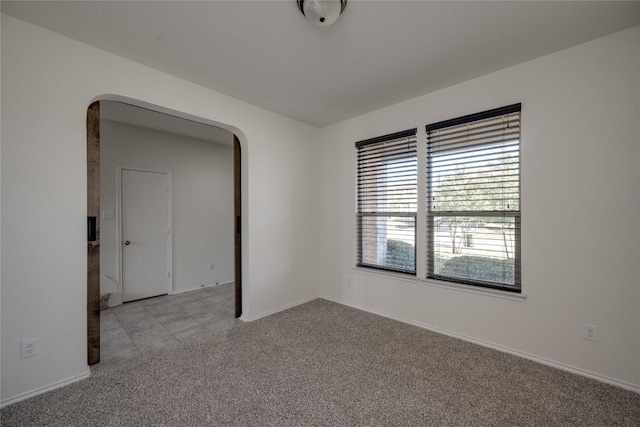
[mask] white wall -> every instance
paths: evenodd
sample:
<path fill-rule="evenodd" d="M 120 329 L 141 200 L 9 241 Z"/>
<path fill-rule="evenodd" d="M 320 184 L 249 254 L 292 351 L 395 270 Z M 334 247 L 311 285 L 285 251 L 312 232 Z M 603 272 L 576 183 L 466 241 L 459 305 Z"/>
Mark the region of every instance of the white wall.
<path fill-rule="evenodd" d="M 234 281 L 234 233 L 233 150 L 231 146 L 104 119 L 100 121 L 101 179 L 101 211 L 110 210 L 116 213 L 116 178 L 118 166 L 132 166 L 172 172 L 172 228 L 173 262 L 172 289 L 173 293 Z M 101 275 L 118 281 L 116 220 L 101 218 L 100 253 L 100 265 Z M 111 292 L 110 305 L 122 304 L 122 283 L 115 284 L 112 280 L 101 278 L 101 292 Z M 210 262 L 214 264 L 213 272 L 209 270 Z"/>
<path fill-rule="evenodd" d="M 328 297 L 576 368 L 638 388 L 640 384 L 640 227 L 639 172 L 640 60 L 638 27 L 366 115 L 321 131 L 9 17 L 2 14 L 1 34 L 2 150 L 1 162 L 2 222 L 1 396 L 4 403 L 86 376 L 86 108 L 93 100 L 130 98 L 163 111 L 202 118 L 236 132 L 243 145 L 243 313 L 252 318 L 313 296 L 319 290 Z M 516 102 L 523 103 L 522 164 L 522 257 L 523 288 L 528 297 L 521 302 L 434 286 L 428 282 L 405 281 L 355 272 L 355 141 L 416 126 L 422 130 L 425 124 Z M 40 356 L 19 360 L 19 342 L 32 337 L 40 337 Z M 587 322 L 599 325 L 600 341 L 595 343 L 582 340 L 582 325 Z M 558 255 L 559 236 L 572 247 Z"/>
<path fill-rule="evenodd" d="M 243 314 L 251 318 L 316 295 L 320 278 L 314 275 L 317 246 L 307 244 L 317 233 L 309 224 L 314 215 L 317 186 L 315 178 L 317 131 L 311 127 L 45 30 L 6 15 L 2 15 L 2 165 L 2 248 L 12 248 L 2 253 L 2 338 L 2 402 L 6 403 L 87 375 L 86 340 L 86 110 L 93 100 L 130 98 L 166 112 L 176 111 L 189 116 L 199 117 L 235 132 L 241 140 L 243 152 Z M 20 340 L 40 337 L 40 355 L 27 359 L 19 359 Z"/>
<path fill-rule="evenodd" d="M 324 185 L 318 204 L 323 207 L 323 265 L 331 266 L 320 292 L 330 298 L 554 363 L 574 368 L 640 391 L 640 280 L 638 262 L 640 256 L 639 207 L 640 31 L 637 27 L 359 117 L 322 130 L 320 162 Z M 522 277 L 524 302 L 436 286 L 429 280 L 398 280 L 383 274 L 373 276 L 355 268 L 355 141 L 418 126 L 422 155 L 424 151 L 424 125 L 518 102 L 522 102 Z M 425 277 L 424 225 L 418 231 L 418 277 Z M 583 323 L 598 325 L 599 342 L 583 340 Z"/>

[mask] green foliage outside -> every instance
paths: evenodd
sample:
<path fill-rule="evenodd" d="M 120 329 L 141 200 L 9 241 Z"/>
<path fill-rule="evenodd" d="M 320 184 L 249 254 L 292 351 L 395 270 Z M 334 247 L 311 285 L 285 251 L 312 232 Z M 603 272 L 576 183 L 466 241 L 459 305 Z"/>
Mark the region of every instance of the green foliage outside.
<path fill-rule="evenodd" d="M 391 239 L 387 241 L 387 248 L 385 264 L 391 268 L 398 268 L 409 271 L 415 271 L 415 254 L 414 245 L 400 240 L 393 240 Z"/>
<path fill-rule="evenodd" d="M 459 278 L 466 278 L 488 282 L 514 284 L 514 258 L 505 259 L 501 259 L 485 257 L 463 256 L 457 256 L 446 261 L 443 266 L 437 274 L 444 276 Z"/>
<path fill-rule="evenodd" d="M 444 170 L 441 177 L 436 171 L 435 176 L 436 185 L 433 191 L 433 212 L 437 215 L 440 223 L 448 227 L 452 254 L 460 254 L 464 245 L 464 237 L 472 232 L 473 225 L 482 221 L 502 223 L 500 218 L 491 218 L 448 216 L 447 212 L 463 211 L 472 212 L 485 212 L 510 210 L 517 211 L 519 204 L 519 192 L 517 183 L 519 173 L 518 152 L 508 147 L 511 143 L 504 145 L 505 152 L 496 150 L 500 147 L 490 146 L 484 151 L 472 153 L 473 157 L 459 156 L 460 164 L 456 164 L 455 173 L 451 175 L 449 170 L 455 162 L 456 154 L 452 154 L 451 165 L 445 160 L 440 159 L 441 166 Z M 503 236 L 506 248 L 513 245 L 513 223 L 503 223 Z M 514 257 L 507 250 L 506 257 Z M 473 161 L 470 165 L 465 163 Z M 484 161 L 483 165 L 477 164 Z"/>

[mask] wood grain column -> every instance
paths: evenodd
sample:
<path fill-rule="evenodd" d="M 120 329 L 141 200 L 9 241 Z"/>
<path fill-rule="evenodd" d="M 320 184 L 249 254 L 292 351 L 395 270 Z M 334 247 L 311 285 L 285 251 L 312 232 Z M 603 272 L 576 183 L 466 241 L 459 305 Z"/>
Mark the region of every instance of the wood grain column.
<path fill-rule="evenodd" d="M 95 102 L 88 107 L 87 115 L 87 217 L 96 217 L 96 241 L 88 242 L 87 277 L 87 331 L 88 365 L 97 364 L 100 360 L 100 228 L 100 138 L 100 102 Z"/>
<path fill-rule="evenodd" d="M 234 246 L 235 266 L 235 317 L 240 317 L 242 314 L 242 267 L 241 256 L 242 252 L 241 243 L 241 147 L 238 138 L 234 134 L 234 204 L 235 226 L 235 242 Z"/>

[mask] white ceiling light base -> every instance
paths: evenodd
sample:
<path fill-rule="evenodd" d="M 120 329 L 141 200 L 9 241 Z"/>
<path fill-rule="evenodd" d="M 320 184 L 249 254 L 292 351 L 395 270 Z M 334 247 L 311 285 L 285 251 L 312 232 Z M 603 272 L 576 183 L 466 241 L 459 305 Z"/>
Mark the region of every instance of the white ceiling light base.
<path fill-rule="evenodd" d="M 311 23 L 316 26 L 328 26 L 335 22 L 346 8 L 347 0 L 297 0 L 298 7 L 301 12 L 307 19 Z"/>

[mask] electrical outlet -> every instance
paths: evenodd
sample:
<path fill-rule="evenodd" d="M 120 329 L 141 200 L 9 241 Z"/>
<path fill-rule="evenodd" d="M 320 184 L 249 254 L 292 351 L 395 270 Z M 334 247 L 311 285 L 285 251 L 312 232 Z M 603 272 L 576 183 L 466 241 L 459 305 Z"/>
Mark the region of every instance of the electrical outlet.
<path fill-rule="evenodd" d="M 32 338 L 34 339 L 25 340 L 21 342 L 21 358 L 26 358 L 36 356 L 38 355 L 38 342 L 39 338 Z"/>
<path fill-rule="evenodd" d="M 211 263 L 209 265 L 209 271 L 213 271 L 214 269 L 214 265 L 215 264 Z"/>
<path fill-rule="evenodd" d="M 351 286 L 352 285 L 352 281 L 351 277 L 347 277 L 346 282 L 347 286 Z"/>
<path fill-rule="evenodd" d="M 598 335 L 597 326 L 595 325 L 588 324 L 584 324 L 584 339 L 597 342 L 598 340 Z"/>

